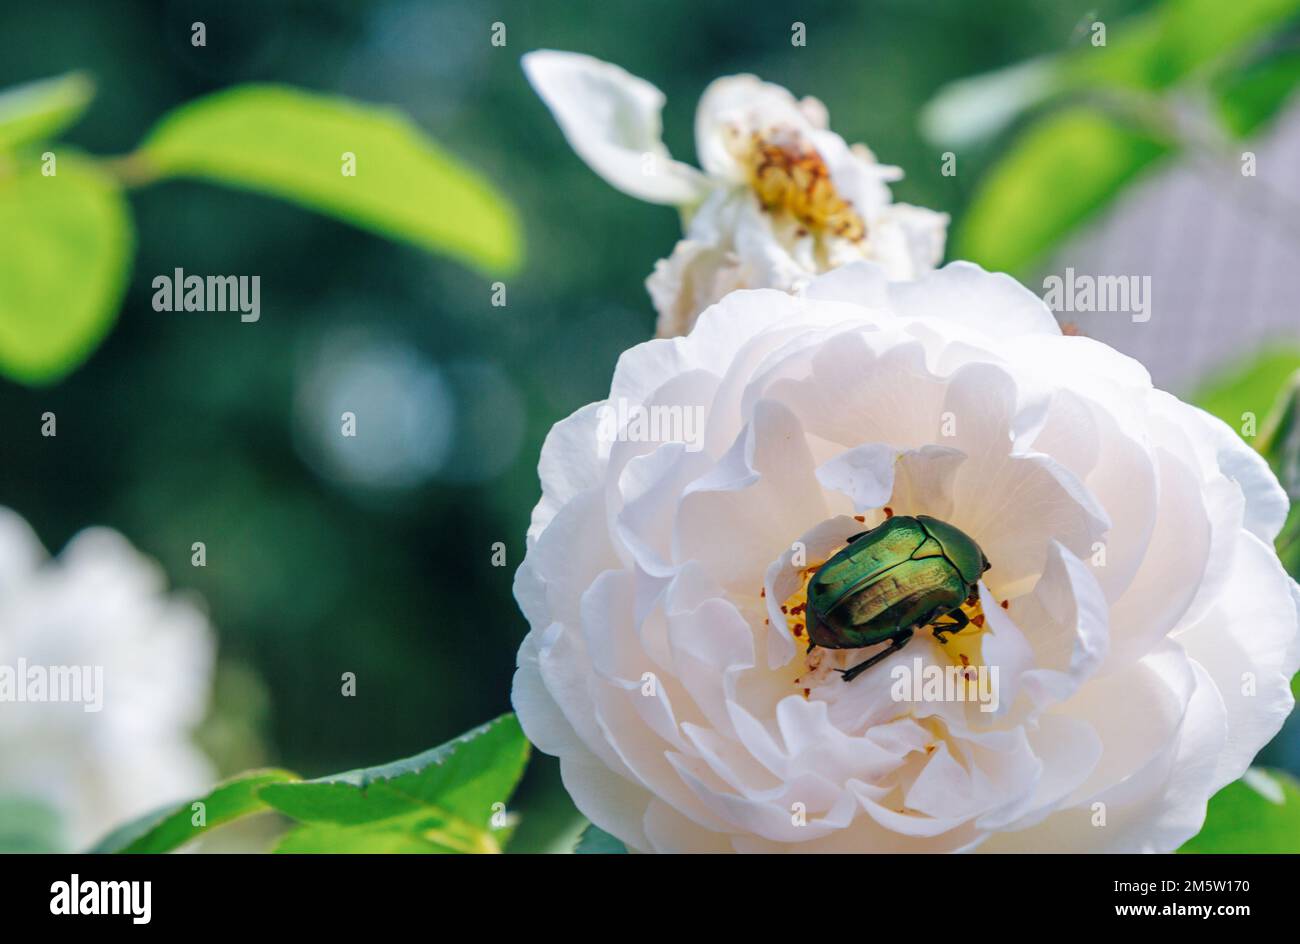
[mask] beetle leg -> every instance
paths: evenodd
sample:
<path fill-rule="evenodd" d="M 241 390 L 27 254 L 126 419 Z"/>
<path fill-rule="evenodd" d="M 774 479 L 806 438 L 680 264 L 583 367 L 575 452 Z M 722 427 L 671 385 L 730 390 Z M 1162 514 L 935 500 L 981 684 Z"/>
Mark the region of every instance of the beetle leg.
<path fill-rule="evenodd" d="M 865 535 L 869 533 L 869 531 L 863 531 L 850 536 L 846 540 L 846 544 L 851 544 L 858 539 Z"/>
<path fill-rule="evenodd" d="M 842 673 L 843 681 L 849 682 L 875 664 L 902 648 L 913 637 L 913 630 L 907 629 L 894 639 L 889 647 L 861 663 L 848 669 L 838 669 L 834 670 Z"/>
<path fill-rule="evenodd" d="M 945 614 L 945 618 L 952 619 L 953 623 L 948 623 L 941 625 L 935 624 L 933 630 L 934 638 L 943 645 L 948 641 L 944 634 L 956 635 L 966 628 L 971 622 L 969 616 L 959 608 Z"/>

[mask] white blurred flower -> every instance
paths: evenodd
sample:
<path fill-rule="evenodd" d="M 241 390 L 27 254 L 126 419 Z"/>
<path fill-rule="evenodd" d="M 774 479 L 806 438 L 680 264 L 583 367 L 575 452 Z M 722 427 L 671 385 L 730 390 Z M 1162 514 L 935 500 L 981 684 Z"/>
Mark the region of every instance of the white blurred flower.
<path fill-rule="evenodd" d="M 103 528 L 87 529 L 73 538 L 56 560 L 49 558 L 33 530 L 16 513 L 0 507 L 0 671 L 24 665 L 39 672 L 55 667 L 102 669 L 102 708 L 82 703 L 0 700 L 0 795 L 24 795 L 45 801 L 63 815 L 66 837 L 76 848 L 85 847 L 127 820 L 205 790 L 214 780 L 214 770 L 189 737 L 208 709 L 215 645 L 206 617 L 189 602 L 165 595 L 165 578 L 157 564 L 137 552 L 119 533 Z"/>
<path fill-rule="evenodd" d="M 1210 795 L 1242 774 L 1294 706 L 1289 684 L 1299 665 L 1297 589 L 1271 547 L 1289 504 L 1266 464 L 1223 423 L 1155 388 L 1139 364 L 1088 338 L 1063 336 L 1047 307 L 1014 280 L 962 263 L 895 284 L 865 262 L 820 277 L 797 297 L 772 291 L 737 291 L 704 313 L 690 336 L 641 344 L 620 358 L 609 399 L 649 410 L 706 407 L 702 449 L 600 432 L 601 403 L 585 407 L 553 428 L 540 457 L 542 489 L 514 592 L 532 628 L 520 650 L 512 700 L 530 740 L 561 759 L 564 781 L 578 806 L 594 823 L 640 851 L 1171 851 L 1199 830 Z M 980 582 L 976 624 L 943 643 L 923 628 L 907 647 L 849 683 L 833 672 L 880 650 L 807 650 L 799 607 L 806 572 L 891 513 L 934 515 L 977 540 L 992 565 Z M 959 700 L 898 701 L 894 669 L 922 666 L 998 669 L 998 710 Z"/>
<path fill-rule="evenodd" d="M 897 168 L 879 164 L 864 145 L 851 146 L 829 129 L 826 108 L 815 98 L 796 99 L 786 89 L 745 74 L 720 78 L 709 85 L 699 103 L 695 123 L 696 148 L 704 172 L 672 159 L 661 139 L 662 92 L 618 67 L 581 54 L 542 50 L 523 56 L 524 71 L 555 117 L 571 146 L 598 174 L 621 191 L 647 201 L 681 208 L 686 233 L 668 258 L 659 261 L 646 284 L 658 313 L 658 335 L 668 337 L 687 333 L 702 310 L 736 288 L 798 289 L 815 275 L 856 260 L 876 260 L 891 279 L 906 280 L 933 268 L 942 257 L 948 216 L 892 201 L 887 183 L 903 176 Z"/>

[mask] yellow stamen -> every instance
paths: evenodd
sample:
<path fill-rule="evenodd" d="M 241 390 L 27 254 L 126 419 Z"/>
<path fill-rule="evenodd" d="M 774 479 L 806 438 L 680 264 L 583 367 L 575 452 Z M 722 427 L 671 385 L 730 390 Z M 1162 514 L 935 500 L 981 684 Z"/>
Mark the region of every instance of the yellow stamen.
<path fill-rule="evenodd" d="M 973 669 L 982 663 L 982 644 L 986 628 L 985 617 L 978 598 L 972 603 L 964 604 L 961 609 L 971 621 L 958 635 L 939 628 L 939 632 L 947 641 L 939 643 L 945 653 L 953 662 Z"/>
<path fill-rule="evenodd" d="M 807 586 L 823 562 L 819 562 L 802 568 L 799 574 L 800 583 L 796 589 L 783 603 L 780 608 L 785 617 L 791 633 L 797 643 L 806 649 L 808 641 L 806 613 L 807 601 Z"/>
<path fill-rule="evenodd" d="M 773 213 L 785 212 L 814 233 L 834 235 L 856 242 L 866 237 L 865 223 L 850 203 L 839 195 L 831 179 L 829 168 L 819 153 L 795 134 L 785 133 L 772 129 L 766 136 L 755 130 L 748 139 L 736 141 L 732 149 L 747 169 L 751 184 L 763 206 Z"/>

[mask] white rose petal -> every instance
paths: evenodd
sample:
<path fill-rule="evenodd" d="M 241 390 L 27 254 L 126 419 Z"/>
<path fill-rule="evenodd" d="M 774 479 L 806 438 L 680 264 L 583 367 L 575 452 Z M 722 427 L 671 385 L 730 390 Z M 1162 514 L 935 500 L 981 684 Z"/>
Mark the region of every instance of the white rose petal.
<path fill-rule="evenodd" d="M 1097 342 L 1062 335 L 1042 302 L 1009 278 L 959 263 L 902 284 L 865 261 L 816 278 L 800 292 L 735 291 L 705 312 L 689 336 L 640 344 L 620 358 L 608 400 L 557 424 L 542 452 L 542 490 L 515 592 L 532 628 L 520 651 L 513 703 L 533 743 L 561 758 L 565 782 L 582 812 L 636 850 L 666 852 L 1170 851 L 1197 832 L 1212 793 L 1241 775 L 1293 708 L 1290 680 L 1300 666 L 1300 593 L 1270 547 L 1287 505 L 1266 465 L 1216 420 L 1153 388 L 1142 367 Z M 944 643 L 923 627 L 909 643 L 849 683 L 834 672 L 878 651 L 809 649 L 783 604 L 799 600 L 804 572 L 892 514 L 937 516 L 970 534 L 992 564 L 978 585 L 980 623 Z M 996 706 L 953 696 L 898 701 L 895 670 L 942 670 L 957 665 L 997 672 Z M 635 408 L 703 411 L 698 442 L 665 433 L 657 440 L 598 425 L 602 407 L 619 400 Z"/>
<path fill-rule="evenodd" d="M 34 533 L 16 513 L 0 507 L 0 666 L 14 672 L 18 686 L 26 682 L 15 674 L 21 664 L 47 674 L 57 668 L 86 669 L 102 678 L 102 691 L 92 700 L 83 688 L 80 701 L 0 701 L 0 793 L 29 796 L 50 803 L 62 816 L 66 839 L 82 849 L 126 821 L 204 791 L 215 778 L 211 765 L 190 739 L 208 709 L 216 645 L 206 618 L 191 602 L 165 594 L 165 580 L 157 564 L 139 554 L 119 533 L 103 528 L 87 529 L 73 538 L 57 558 L 50 559 Z"/>
<path fill-rule="evenodd" d="M 669 338 L 689 332 L 700 312 L 737 288 L 772 288 L 791 293 L 805 287 L 815 276 L 863 259 L 878 263 L 890 279 L 907 280 L 933 269 L 942 259 L 948 216 L 930 210 L 892 202 L 888 183 L 902 178 L 900 169 L 878 163 L 867 147 L 849 144 L 829 129 L 826 108 L 816 99 L 797 100 L 788 90 L 750 75 L 727 76 L 711 82 L 699 101 L 695 121 L 696 148 L 703 172 L 671 159 L 661 137 L 662 92 L 649 83 L 613 65 L 579 54 L 542 50 L 523 56 L 525 73 L 556 118 L 571 146 L 595 171 L 619 190 L 648 201 L 678 206 L 686 222 L 684 237 L 670 255 L 657 263 L 646 285 L 658 315 L 658 335 Z"/>
<path fill-rule="evenodd" d="M 665 97 L 656 87 L 613 65 L 583 55 L 545 50 L 527 54 L 522 60 L 527 77 L 551 109 L 571 146 L 600 176 L 625 193 L 650 202 L 674 205 L 693 203 L 703 195 L 706 185 L 699 171 L 671 159 L 662 141 L 661 113 Z"/>

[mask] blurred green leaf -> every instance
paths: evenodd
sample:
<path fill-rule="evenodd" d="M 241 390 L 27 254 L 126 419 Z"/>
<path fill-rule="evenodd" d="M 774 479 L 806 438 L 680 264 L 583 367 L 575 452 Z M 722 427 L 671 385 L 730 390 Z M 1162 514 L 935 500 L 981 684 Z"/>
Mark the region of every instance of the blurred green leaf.
<path fill-rule="evenodd" d="M 1300 494 L 1300 367 L 1285 382 L 1259 432 L 1258 450 L 1266 459 L 1293 500 Z"/>
<path fill-rule="evenodd" d="M 31 385 L 55 381 L 79 365 L 97 347 L 116 317 L 129 272 L 134 245 L 128 207 L 116 182 L 73 153 L 58 154 L 56 175 L 43 176 L 37 159 L 0 166 L 0 298 L 0 373 Z"/>
<path fill-rule="evenodd" d="M 1228 4 L 1218 0 L 1167 0 L 1143 14 L 1114 22 L 1106 21 L 1106 46 L 1092 46 L 1090 29 L 1079 47 L 953 82 L 942 87 L 922 112 L 922 130 L 931 141 L 963 147 L 993 136 L 1030 108 L 1061 95 L 1086 96 L 1107 88 L 1143 93 L 1160 92 L 1200 72 L 1213 75 L 1300 13 L 1300 0 L 1242 0 Z M 1277 86 L 1286 73 L 1280 65 L 1274 73 L 1243 77 L 1244 87 L 1232 90 L 1233 120 L 1245 119 L 1244 113 L 1265 111 L 1268 100 L 1279 93 Z"/>
<path fill-rule="evenodd" d="M 1061 90 L 1059 60 L 1054 56 L 1027 61 L 945 85 L 922 109 L 919 126 L 927 139 L 956 148 L 972 146 L 999 133 L 1023 112 L 1052 97 Z"/>
<path fill-rule="evenodd" d="M 444 252 L 485 271 L 509 271 L 519 263 L 522 239 L 513 209 L 479 174 L 446 153 L 399 111 L 277 86 L 243 85 L 187 103 L 162 119 L 130 160 L 140 175 L 198 177 L 275 196 L 432 251 Z M 343 155 L 355 154 L 356 176 L 343 176 Z"/>
<path fill-rule="evenodd" d="M 1300 425 L 1297 421 L 1300 410 L 1300 348 L 1275 345 L 1261 354 L 1251 356 L 1231 364 L 1206 380 L 1192 398 L 1193 402 L 1221 419 L 1244 436 L 1267 460 L 1293 503 L 1288 517 L 1276 541 L 1277 552 L 1284 566 L 1293 577 L 1300 579 L 1300 505 L 1295 504 L 1300 491 Z M 1256 435 L 1247 437 L 1246 431 L 1253 427 Z"/>
<path fill-rule="evenodd" d="M 509 713 L 446 744 L 406 760 L 308 781 L 266 786 L 260 794 L 269 805 L 312 827 L 322 825 L 339 828 L 301 830 L 287 837 L 280 849 L 302 849 L 332 837 L 352 848 L 367 841 L 364 832 L 384 833 L 373 841 L 381 843 L 393 841 L 387 834 L 397 832 L 415 836 L 433 848 L 427 851 L 499 852 L 508 831 L 491 827 L 494 814 L 504 809 L 526 765 L 529 747 L 516 718 Z"/>
<path fill-rule="evenodd" d="M 1084 46 L 1073 52 L 1065 66 L 1065 85 L 1085 88 L 1096 81 L 1145 89 L 1165 89 L 1197 72 L 1210 72 L 1240 51 L 1277 30 L 1300 12 L 1300 0 L 1185 0 L 1165 0 L 1143 15 L 1108 25 L 1106 47 Z"/>
<path fill-rule="evenodd" d="M 1300 504 L 1293 498 L 1289 514 L 1275 543 L 1278 556 L 1283 566 L 1293 579 L 1300 581 Z"/>
<path fill-rule="evenodd" d="M 209 830 L 243 816 L 268 809 L 267 805 L 259 796 L 258 791 L 267 784 L 294 781 L 298 775 L 283 770 L 266 769 L 247 772 L 218 785 L 206 795 L 196 800 L 149 814 L 123 826 L 108 835 L 89 851 L 95 853 L 121 853 L 128 854 L 169 852 L 178 848 Z M 194 825 L 196 801 L 205 805 L 203 825 Z"/>
<path fill-rule="evenodd" d="M 1245 778 L 1226 787 L 1210 800 L 1205 823 L 1200 833 L 1178 850 L 1183 853 L 1253 854 L 1258 853 L 1300 853 L 1300 782 L 1282 771 L 1251 769 Z"/>
<path fill-rule="evenodd" d="M 1293 578 L 1300 579 L 1300 369 L 1291 375 L 1259 434 L 1257 448 L 1268 462 L 1291 502 L 1290 512 L 1275 543 L 1281 562 Z"/>
<path fill-rule="evenodd" d="M 593 825 L 588 825 L 582 834 L 573 850 L 574 854 L 626 854 L 627 850 L 623 843 L 615 837 Z"/>
<path fill-rule="evenodd" d="M 94 97 L 94 83 L 83 73 L 73 72 L 54 78 L 29 82 L 0 92 L 0 152 L 9 151 L 22 144 L 41 141 L 54 136 L 77 120 Z"/>
<path fill-rule="evenodd" d="M 1165 143 L 1147 134 L 1118 123 L 1097 110 L 1081 107 L 1058 112 L 1031 126 L 981 182 L 955 240 L 954 257 L 973 260 L 991 270 L 1022 274 L 1048 252 L 1065 234 L 1100 210 L 1115 193 L 1170 148 Z"/>
<path fill-rule="evenodd" d="M 1269 349 L 1233 362 L 1205 379 L 1191 398 L 1192 402 L 1240 432 L 1243 424 L 1243 414 L 1250 413 L 1256 418 L 1257 430 L 1262 430 L 1272 408 L 1289 377 L 1300 368 L 1300 348 L 1283 345 L 1273 345 Z"/>
<path fill-rule="evenodd" d="M 6 795 L 0 797 L 0 854 L 23 853 L 52 853 L 65 851 L 60 820 L 57 812 L 42 802 L 30 797 Z"/>
<path fill-rule="evenodd" d="M 1061 96 L 1101 98 L 1128 116 L 1140 116 L 1148 131 L 1118 123 L 1093 105 L 1071 105 L 1032 124 L 982 182 L 954 243 L 955 255 L 1019 275 L 1077 226 L 1099 212 L 1149 164 L 1172 149 L 1175 142 L 1159 128 L 1173 127 L 1171 108 L 1159 95 L 1172 86 L 1201 77 L 1218 81 L 1215 99 L 1227 125 L 1239 134 L 1256 129 L 1278 112 L 1296 82 L 1300 65 L 1286 57 L 1236 73 L 1225 71 L 1300 12 L 1300 0 L 1243 0 L 1226 5 L 1217 0 L 1168 0 L 1142 15 L 1107 25 L 1106 46 L 1093 46 L 1090 38 L 1077 48 L 943 87 L 923 113 L 923 129 L 933 140 L 967 144 L 996 133 L 1029 108 Z"/>
<path fill-rule="evenodd" d="M 1225 126 L 1235 135 L 1243 137 L 1258 131 L 1274 119 L 1292 97 L 1300 81 L 1300 51 L 1289 50 L 1224 76 L 1215 83 L 1215 92 L 1220 116 Z"/>

